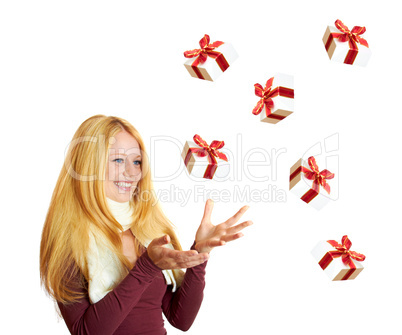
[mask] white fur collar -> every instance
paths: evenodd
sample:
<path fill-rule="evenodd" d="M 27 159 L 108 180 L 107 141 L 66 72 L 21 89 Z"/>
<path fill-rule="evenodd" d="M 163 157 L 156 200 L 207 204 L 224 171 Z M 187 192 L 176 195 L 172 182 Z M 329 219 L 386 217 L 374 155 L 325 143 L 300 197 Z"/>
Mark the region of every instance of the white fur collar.
<path fill-rule="evenodd" d="M 88 288 L 88 292 L 91 303 L 94 304 L 100 300 L 116 286 L 123 279 L 125 272 L 122 265 L 116 256 L 109 249 L 104 242 L 101 236 L 93 228 L 90 234 L 89 247 L 89 251 L 87 255 L 87 260 L 89 276 Z M 131 217 L 133 210 L 130 206 L 129 202 L 123 203 L 116 202 L 107 198 L 109 208 L 116 219 L 122 226 L 124 231 L 130 228 L 131 224 Z M 167 285 L 173 285 L 172 291 L 175 292 L 177 285 L 172 270 L 162 270 Z M 166 246 L 172 249 L 174 247 L 170 244 Z M 150 241 L 146 243 L 145 248 L 149 245 Z"/>

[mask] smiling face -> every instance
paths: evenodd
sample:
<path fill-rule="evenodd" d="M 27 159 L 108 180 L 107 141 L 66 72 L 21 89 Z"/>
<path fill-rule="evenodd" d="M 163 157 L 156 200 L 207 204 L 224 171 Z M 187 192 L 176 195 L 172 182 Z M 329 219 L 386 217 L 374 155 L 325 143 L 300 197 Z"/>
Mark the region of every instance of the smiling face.
<path fill-rule="evenodd" d="M 141 151 L 137 140 L 131 135 L 125 131 L 121 131 L 114 136 L 114 143 L 110 145 L 106 168 L 105 189 L 106 197 L 117 202 L 126 202 L 131 199 L 142 174 L 141 169 Z"/>

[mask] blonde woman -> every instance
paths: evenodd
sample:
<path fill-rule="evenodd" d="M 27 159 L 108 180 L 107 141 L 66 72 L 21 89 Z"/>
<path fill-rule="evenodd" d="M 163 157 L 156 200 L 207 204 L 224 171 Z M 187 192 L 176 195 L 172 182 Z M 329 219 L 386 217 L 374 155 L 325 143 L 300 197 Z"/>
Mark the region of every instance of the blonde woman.
<path fill-rule="evenodd" d="M 75 133 L 54 191 L 42 233 L 40 256 L 40 270 L 42 283 L 49 294 L 57 301 L 60 312 L 71 334 L 166 334 L 162 313 L 173 326 L 182 330 L 189 329 L 197 314 L 203 298 L 205 268 L 210 252 L 214 247 L 221 246 L 242 236 L 241 230 L 253 223 L 248 221 L 235 225 L 246 210 L 247 205 L 224 223 L 214 226 L 210 220 L 213 204 L 209 199 L 191 250 L 183 251 L 171 223 L 164 215 L 157 203 L 152 186 L 147 155 L 140 135 L 132 125 L 120 118 L 97 115 L 85 120 Z M 178 269 L 187 269 L 185 273 Z"/>

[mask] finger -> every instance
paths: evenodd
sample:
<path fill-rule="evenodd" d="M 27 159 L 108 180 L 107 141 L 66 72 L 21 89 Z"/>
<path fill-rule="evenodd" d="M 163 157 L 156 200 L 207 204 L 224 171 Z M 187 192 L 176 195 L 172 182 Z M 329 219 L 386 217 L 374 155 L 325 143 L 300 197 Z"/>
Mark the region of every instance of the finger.
<path fill-rule="evenodd" d="M 251 221 L 246 221 L 242 223 L 228 229 L 227 231 L 227 235 L 235 234 L 235 233 L 239 232 L 244 229 L 253 224 L 253 222 Z"/>
<path fill-rule="evenodd" d="M 235 215 L 230 218 L 225 222 L 227 226 L 231 226 L 238 222 L 245 212 L 248 210 L 249 206 L 243 206 Z"/>
<path fill-rule="evenodd" d="M 187 263 L 184 265 L 179 267 L 180 269 L 187 268 L 191 268 L 204 263 L 207 259 L 203 259 L 202 261 L 195 262 L 191 262 Z"/>
<path fill-rule="evenodd" d="M 226 242 L 230 242 L 238 239 L 244 236 L 245 235 L 241 232 L 238 233 L 229 235 L 226 235 L 224 236 L 220 239 Z"/>
<path fill-rule="evenodd" d="M 169 235 L 166 235 L 162 236 L 151 241 L 152 246 L 162 246 L 166 244 L 170 243 L 170 237 Z"/>
<path fill-rule="evenodd" d="M 209 255 L 204 253 L 200 254 L 196 251 L 185 251 L 187 252 L 180 251 L 173 252 L 168 255 L 172 257 L 168 258 L 170 259 L 169 263 L 171 264 L 171 268 L 186 268 L 195 266 L 204 262 L 208 259 Z M 167 254 L 165 255 L 168 256 Z"/>
<path fill-rule="evenodd" d="M 167 250 L 164 250 L 164 257 L 166 257 L 172 259 L 176 262 L 184 262 L 193 259 L 199 255 L 197 251 L 196 250 L 182 251 L 169 249 L 165 249 Z"/>
<path fill-rule="evenodd" d="M 222 240 L 218 239 L 213 239 L 215 240 L 209 240 L 198 243 L 197 242 L 196 248 L 200 250 L 211 249 L 212 249 L 215 247 L 223 246 L 226 242 Z"/>
<path fill-rule="evenodd" d="M 190 259 L 184 262 L 178 264 L 179 266 L 179 268 L 190 268 L 199 265 L 203 263 L 209 259 L 209 254 L 207 253 L 201 253 L 203 254 L 199 254 L 195 257 L 192 258 L 194 259 Z"/>
<path fill-rule="evenodd" d="M 209 199 L 208 199 L 205 205 L 204 214 L 202 220 L 203 221 L 209 221 L 211 218 L 212 211 L 214 206 L 214 204 L 213 200 Z"/>
<path fill-rule="evenodd" d="M 223 242 L 222 238 L 221 240 L 210 240 L 208 244 L 208 247 L 212 248 L 222 246 L 226 244 L 224 240 Z"/>

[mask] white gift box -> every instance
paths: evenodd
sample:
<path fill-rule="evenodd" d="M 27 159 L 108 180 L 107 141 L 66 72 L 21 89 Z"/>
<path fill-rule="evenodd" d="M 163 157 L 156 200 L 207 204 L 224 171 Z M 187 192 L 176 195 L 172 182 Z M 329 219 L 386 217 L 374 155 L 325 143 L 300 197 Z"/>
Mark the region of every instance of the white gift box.
<path fill-rule="evenodd" d="M 328 276 L 332 281 L 345 280 L 350 280 L 355 279 L 358 275 L 364 268 L 361 262 L 357 261 L 353 259 L 352 260 L 356 267 L 356 269 L 352 269 L 347 265 L 343 264 L 342 257 L 331 258 L 333 259 L 323 270 Z M 319 264 L 323 259 L 329 251 L 333 251 L 337 249 L 326 241 L 320 241 L 311 252 L 313 256 Z"/>
<path fill-rule="evenodd" d="M 215 81 L 217 77 L 227 70 L 227 69 L 223 70 L 221 68 L 215 59 L 209 56 L 207 58 L 204 63 L 200 64 L 196 67 L 192 66 L 193 62 L 195 61 L 198 56 L 191 58 L 186 58 L 184 65 L 192 77 L 193 77 L 210 81 Z M 229 66 L 229 68 L 238 57 L 237 53 L 231 44 L 226 42 L 213 50 L 220 53 L 221 53 Z"/>
<path fill-rule="evenodd" d="M 328 26 L 325 32 L 323 39 L 324 44 L 326 48 L 329 58 L 333 61 L 361 66 L 365 66 L 367 65 L 371 55 L 371 50 L 367 47 L 359 43 L 356 43 L 358 50 L 356 57 L 353 61 L 348 55 L 350 50 L 350 46 L 348 41 L 344 42 L 340 42 L 337 38 L 333 38 L 332 33 L 343 33 L 335 27 L 331 26 Z"/>
<path fill-rule="evenodd" d="M 267 110 L 265 104 L 260 114 L 260 121 L 275 124 L 282 120 L 294 112 L 294 80 L 292 75 L 277 73 L 273 78 L 271 89 L 271 93 L 273 93 L 272 102 L 273 102 L 273 106 L 267 116 Z"/>
<path fill-rule="evenodd" d="M 214 178 L 224 178 L 228 176 L 230 172 L 230 164 L 224 160 L 214 156 L 216 161 L 217 165 L 212 165 L 208 155 L 201 157 L 194 153 L 190 152 L 190 148 L 197 148 L 202 149 L 195 142 L 191 141 L 186 141 L 182 153 L 182 157 L 185 163 L 188 173 L 193 176 L 197 178 L 213 179 Z"/>
<path fill-rule="evenodd" d="M 320 210 L 332 200 L 330 195 L 321 185 L 319 188 L 319 193 L 312 189 L 313 184 L 313 180 L 307 179 L 302 171 L 302 166 L 307 169 L 311 171 L 311 169 L 307 161 L 300 159 L 290 168 L 290 179 L 289 190 L 302 200 L 314 207 L 315 209 Z M 330 184 L 331 180 L 327 183 Z"/>

